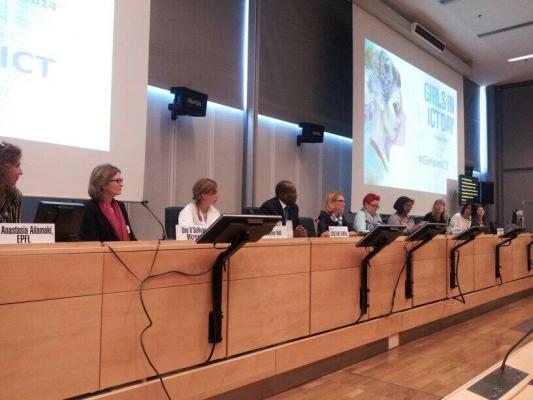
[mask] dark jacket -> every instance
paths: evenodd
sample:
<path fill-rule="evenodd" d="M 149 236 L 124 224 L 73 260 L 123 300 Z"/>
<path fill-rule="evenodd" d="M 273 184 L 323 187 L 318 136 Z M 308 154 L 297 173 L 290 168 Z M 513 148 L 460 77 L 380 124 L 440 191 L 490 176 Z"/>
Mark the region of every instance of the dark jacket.
<path fill-rule="evenodd" d="M 260 210 L 260 214 L 269 215 L 278 215 L 282 217 L 284 226 L 286 221 L 285 219 L 282 206 L 279 200 L 275 197 L 266 201 L 261 205 Z M 298 206 L 295 204 L 288 207 L 288 214 L 289 218 L 292 222 L 294 228 L 300 225 L 299 214 L 298 216 L 299 210 Z"/>
<path fill-rule="evenodd" d="M 440 220 L 436 221 L 431 211 L 424 216 L 423 221 L 426 221 L 432 223 L 447 223 L 447 222 L 443 215 L 441 215 Z"/>
<path fill-rule="evenodd" d="M 115 234 L 110 223 L 100 209 L 98 201 L 94 200 L 83 201 L 87 207 L 81 227 L 79 236 L 81 241 L 119 241 Z M 127 212 L 124 204 L 119 201 L 118 203 L 124 217 L 126 225 L 129 229 L 130 240 L 137 240 L 131 228 Z"/>
<path fill-rule="evenodd" d="M 324 232 L 330 231 L 329 230 L 329 226 L 345 226 L 348 227 L 348 231 L 352 231 L 353 230 L 349 225 L 346 219 L 343 214 L 342 223 L 343 224 L 339 225 L 338 222 L 336 222 L 332 220 L 330 214 L 324 211 L 321 211 L 319 216 L 318 217 L 317 236 L 319 236 Z"/>

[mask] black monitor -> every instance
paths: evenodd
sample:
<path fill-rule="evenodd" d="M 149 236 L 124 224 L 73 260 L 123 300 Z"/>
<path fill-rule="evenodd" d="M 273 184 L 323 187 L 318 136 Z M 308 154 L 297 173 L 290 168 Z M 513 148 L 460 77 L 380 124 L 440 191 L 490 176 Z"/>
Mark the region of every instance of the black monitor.
<path fill-rule="evenodd" d="M 505 239 L 514 238 L 518 235 L 526 232 L 526 228 L 518 227 L 520 228 L 514 228 L 510 230 L 503 235 L 502 234 L 501 239 Z"/>
<path fill-rule="evenodd" d="M 363 237 L 364 238 L 355 245 L 358 247 L 382 247 L 390 243 L 403 233 L 407 226 L 399 225 L 378 225 Z"/>
<path fill-rule="evenodd" d="M 488 232 L 488 228 L 484 226 L 473 226 L 459 233 L 452 237 L 453 240 L 471 240 L 477 236 L 481 234 Z"/>
<path fill-rule="evenodd" d="M 428 223 L 423 225 L 418 229 L 406 238 L 406 241 L 426 241 L 431 240 L 435 236 L 440 234 L 444 234 L 446 232 L 447 226 L 445 223 Z"/>
<path fill-rule="evenodd" d="M 55 224 L 55 238 L 56 242 L 63 242 L 78 241 L 80 228 L 85 214 L 86 206 L 81 203 L 60 202 L 44 201 L 40 201 L 34 219 L 34 223 L 51 223 Z"/>
<path fill-rule="evenodd" d="M 282 220 L 281 216 L 275 215 L 253 215 L 223 214 L 195 241 L 198 243 L 230 243 L 241 233 L 246 233 L 248 237 L 247 242 L 255 242 L 271 231 L 276 224 Z"/>

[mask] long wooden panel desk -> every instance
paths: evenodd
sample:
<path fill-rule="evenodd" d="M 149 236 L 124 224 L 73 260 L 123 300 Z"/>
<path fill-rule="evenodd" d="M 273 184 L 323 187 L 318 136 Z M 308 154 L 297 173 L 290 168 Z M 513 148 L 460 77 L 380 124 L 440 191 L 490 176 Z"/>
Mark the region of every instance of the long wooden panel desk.
<path fill-rule="evenodd" d="M 212 349 L 208 339 L 208 315 L 211 308 L 211 276 L 209 270 L 221 249 L 189 242 L 86 243 L 42 245 L 5 245 L 0 247 L 0 267 L 3 282 L 0 291 L 0 399 L 59 399 L 97 392 L 93 399 L 164 399 L 164 395 L 157 380 L 142 381 L 155 375 L 142 354 L 139 337 L 148 322 L 142 310 L 139 294 L 140 281 L 148 275 L 178 270 L 193 274 L 208 273 L 195 277 L 168 274 L 145 283 L 143 296 L 154 325 L 145 335 L 145 346 L 175 399 L 201 399 L 291 371 L 364 345 L 388 338 L 417 327 L 514 294 L 532 290 L 533 273 L 527 269 L 525 247 L 531 235 L 521 235 L 502 254 L 502 284 L 494 278 L 494 249 L 499 239 L 491 236 L 477 238 L 473 243 L 461 249 L 459 280 L 466 304 L 449 299 L 459 294 L 449 288 L 449 239 L 438 237 L 415 253 L 413 265 L 413 298 L 405 298 L 405 241 L 401 237 L 372 260 L 369 272 L 369 307 L 367 315 L 359 316 L 360 265 L 367 251 L 353 246 L 360 238 L 339 239 L 319 238 L 311 239 L 265 240 L 245 246 L 231 258 L 223 279 L 223 342 L 217 345 L 210 364 L 202 365 Z M 392 312 L 392 295 L 398 281 Z"/>

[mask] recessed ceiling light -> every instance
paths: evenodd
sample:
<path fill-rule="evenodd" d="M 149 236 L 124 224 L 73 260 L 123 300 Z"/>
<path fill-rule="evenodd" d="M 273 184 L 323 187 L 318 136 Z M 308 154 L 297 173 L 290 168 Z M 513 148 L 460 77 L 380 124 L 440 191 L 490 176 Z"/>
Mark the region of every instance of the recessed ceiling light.
<path fill-rule="evenodd" d="M 533 58 L 533 54 L 529 54 L 529 55 L 520 56 L 520 57 L 511 58 L 506 61 L 510 62 L 513 62 L 526 60 L 532 58 Z"/>

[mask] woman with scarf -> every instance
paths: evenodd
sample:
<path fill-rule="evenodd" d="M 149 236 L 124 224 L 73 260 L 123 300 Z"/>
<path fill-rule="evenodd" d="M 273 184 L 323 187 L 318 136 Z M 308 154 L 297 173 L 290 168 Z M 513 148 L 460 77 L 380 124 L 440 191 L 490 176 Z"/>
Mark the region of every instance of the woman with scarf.
<path fill-rule="evenodd" d="M 95 167 L 91 174 L 90 178 L 88 191 L 91 200 L 84 202 L 87 208 L 80 231 L 80 236 L 81 240 L 92 241 L 121 241 L 136 240 L 135 236 L 131 228 L 127 212 L 124 204 L 114 199 L 121 193 L 124 182 L 120 169 L 110 164 L 105 164 Z"/>

